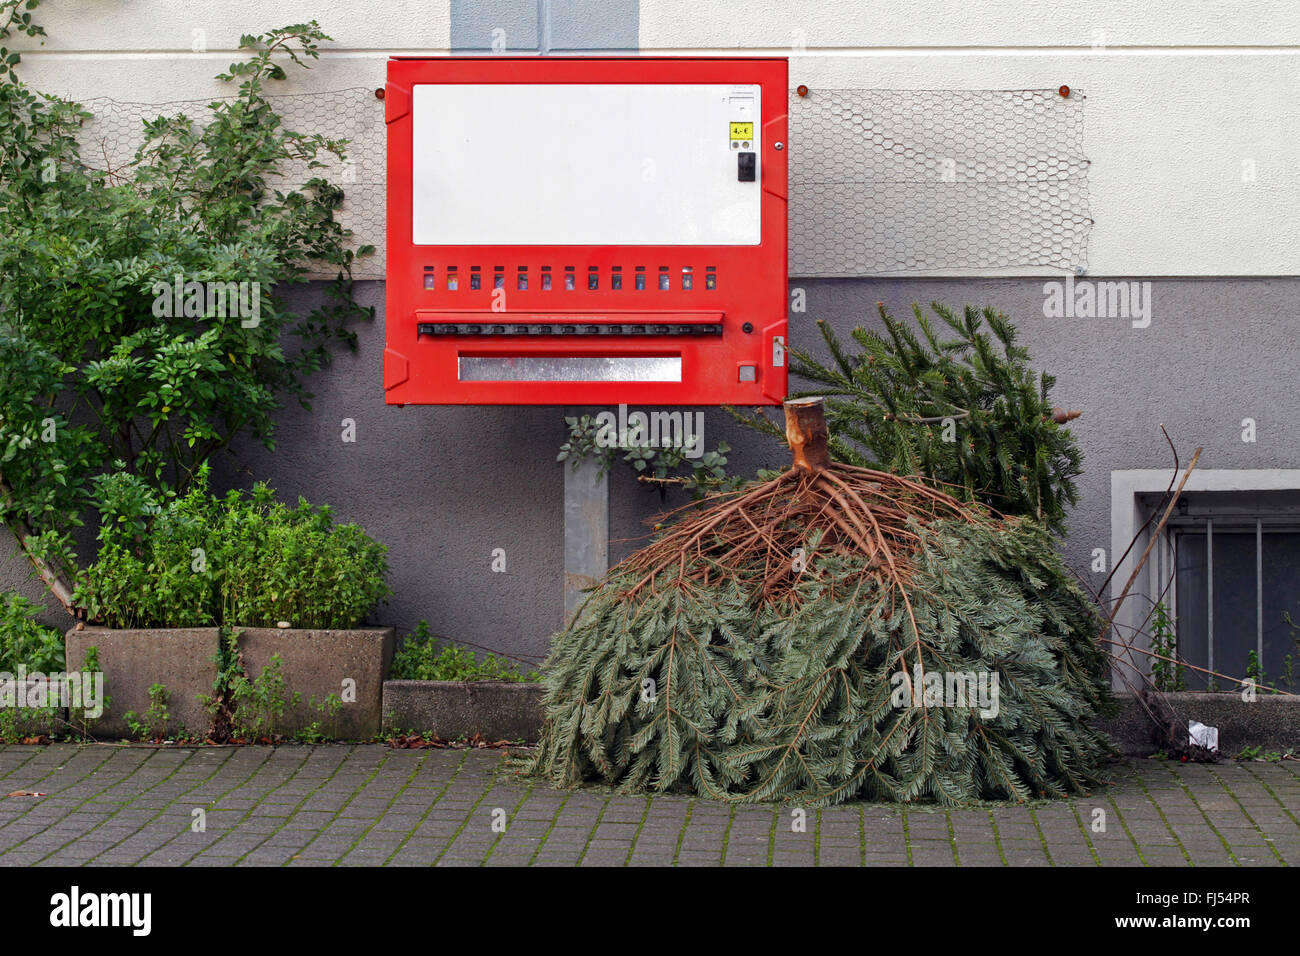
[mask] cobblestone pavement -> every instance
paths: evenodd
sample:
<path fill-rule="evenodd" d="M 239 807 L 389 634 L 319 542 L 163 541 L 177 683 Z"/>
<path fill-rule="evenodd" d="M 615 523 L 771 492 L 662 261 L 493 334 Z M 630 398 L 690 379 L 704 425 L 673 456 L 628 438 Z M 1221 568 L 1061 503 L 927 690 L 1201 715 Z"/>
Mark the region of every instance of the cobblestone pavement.
<path fill-rule="evenodd" d="M 1115 785 L 1088 797 L 1025 807 L 997 806 L 940 811 L 861 804 L 805 812 L 789 806 L 732 806 L 687 797 L 614 795 L 602 790 L 558 791 L 520 776 L 497 750 L 394 750 L 378 745 L 194 748 L 60 744 L 0 747 L 0 865 L 189 865 L 781 865 L 1288 865 L 1300 863 L 1300 762 L 1199 765 L 1140 760 L 1114 766 Z"/>

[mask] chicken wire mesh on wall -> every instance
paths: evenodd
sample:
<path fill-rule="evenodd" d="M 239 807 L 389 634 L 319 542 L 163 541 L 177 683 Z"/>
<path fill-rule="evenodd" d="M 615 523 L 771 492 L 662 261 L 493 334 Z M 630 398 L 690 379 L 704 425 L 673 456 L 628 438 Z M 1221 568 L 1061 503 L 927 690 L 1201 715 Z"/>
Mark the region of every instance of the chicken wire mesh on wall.
<path fill-rule="evenodd" d="M 839 89 L 790 94 L 790 273 L 797 276 L 855 276 L 1038 267 L 1079 271 L 1086 267 L 1088 230 L 1087 162 L 1082 153 L 1083 97 L 1076 91 L 1064 98 L 1056 91 L 951 91 Z M 346 164 L 329 155 L 322 170 L 286 163 L 279 185 L 290 188 L 318 175 L 342 187 L 345 197 L 336 217 L 353 232 L 352 247 L 372 243 L 378 252 L 354 264 L 357 278 L 384 277 L 385 192 L 385 130 L 383 106 L 372 90 L 358 88 L 329 92 L 268 96 L 290 130 L 349 141 Z M 82 129 L 83 156 L 91 165 L 115 171 L 127 165 L 142 141 L 144 120 L 183 112 L 198 124 L 207 120 L 211 98 L 144 104 L 97 98 L 84 102 L 94 116 Z"/>
<path fill-rule="evenodd" d="M 1042 267 L 1078 271 L 1086 268 L 1087 239 L 1092 220 L 1088 214 L 1087 161 L 1082 152 L 1083 96 L 1074 90 L 1065 98 L 1056 90 L 972 90 L 954 91 L 830 89 L 791 93 L 789 108 L 790 162 L 790 273 L 797 276 L 862 276 L 916 272 Z"/>
<path fill-rule="evenodd" d="M 331 92 L 267 96 L 268 101 L 281 116 L 286 129 L 305 134 L 319 134 L 331 139 L 347 139 L 346 162 L 324 152 L 320 157 L 322 168 L 309 170 L 303 162 L 285 162 L 274 185 L 282 189 L 299 187 L 311 178 L 320 177 L 344 189 L 344 201 L 335 214 L 341 224 L 352 231 L 351 249 L 367 244 L 376 246 L 376 254 L 354 261 L 353 273 L 356 278 L 382 278 L 384 274 L 385 194 L 385 128 L 383 104 L 370 89 L 357 88 Z M 201 127 L 210 119 L 213 98 L 153 103 L 131 103 L 96 97 L 82 103 L 94 116 L 80 130 L 82 157 L 88 165 L 113 172 L 127 167 L 144 137 L 144 121 L 182 113 Z"/>

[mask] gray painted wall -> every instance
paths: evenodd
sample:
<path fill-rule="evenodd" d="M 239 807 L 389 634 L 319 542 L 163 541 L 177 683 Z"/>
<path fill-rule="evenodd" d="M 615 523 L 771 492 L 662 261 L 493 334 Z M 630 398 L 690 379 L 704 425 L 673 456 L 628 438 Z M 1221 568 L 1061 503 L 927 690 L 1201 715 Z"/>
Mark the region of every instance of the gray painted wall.
<path fill-rule="evenodd" d="M 385 405 L 382 386 L 383 324 L 383 283 L 362 283 L 362 301 L 377 308 L 376 322 L 360 328 L 357 354 L 343 353 L 314 383 L 315 396 L 310 413 L 293 403 L 281 413 L 275 452 L 245 442 L 222 464 L 220 482 L 245 486 L 255 478 L 268 480 L 285 498 L 332 504 L 340 519 L 355 521 L 390 548 L 392 599 L 376 619 L 404 631 L 423 618 L 439 633 L 524 655 L 541 656 L 546 646 L 546 628 L 561 621 L 562 513 L 563 475 L 554 459 L 563 435 L 563 419 L 551 409 L 518 407 L 486 408 L 395 407 Z M 356 422 L 356 443 L 343 443 L 342 421 L 348 417 Z M 492 551 L 499 547 L 506 552 L 506 572 L 492 572 Z"/>
<path fill-rule="evenodd" d="M 380 311 L 375 324 L 361 328 L 357 354 L 343 354 L 313 382 L 317 396 L 311 413 L 292 405 L 282 412 L 276 451 L 245 443 L 218 464 L 218 482 L 246 486 L 256 477 L 267 480 L 284 496 L 333 505 L 341 519 L 358 522 L 389 547 L 395 597 L 375 617 L 404 631 L 423 618 L 449 638 L 529 657 L 541 657 L 563 614 L 563 472 L 554 455 L 564 438 L 563 409 L 555 407 L 389 407 L 384 404 L 380 376 L 383 342 L 382 283 L 364 283 L 361 297 Z M 1036 365 L 1057 375 L 1056 404 L 1085 411 L 1072 427 L 1085 453 L 1084 472 L 1065 555 L 1087 577 L 1092 548 L 1110 548 L 1110 470 L 1165 467 L 1171 462 L 1157 425 L 1164 422 L 1186 460 L 1202 444 L 1201 468 L 1300 468 L 1300 390 L 1295 389 L 1293 304 L 1300 296 L 1300 279 L 1153 280 L 1153 318 L 1149 329 L 1134 329 L 1126 319 L 1044 319 L 1042 279 L 945 279 L 941 280 L 792 280 L 807 293 L 807 312 L 791 317 L 791 343 L 816 347 L 815 319 L 826 318 L 844 335 L 858 323 L 874 324 L 877 299 L 899 316 L 915 302 L 992 304 L 1013 318 Z M 646 533 L 645 520 L 686 497 L 671 493 L 665 503 L 620 464 L 610 476 L 610 561 L 624 557 Z M 708 409 L 704 443 L 732 445 L 731 469 L 742 474 L 787 463 L 787 452 L 774 442 L 739 426 L 718 409 Z M 7 536 L 0 546 L 0 584 L 43 598 Z M 1258 442 L 1242 443 L 1240 421 L 1249 416 L 1258 422 Z M 491 572 L 492 549 L 506 551 L 507 572 Z M 356 420 L 356 443 L 342 442 L 342 419 Z"/>
<path fill-rule="evenodd" d="M 282 412 L 276 451 L 244 443 L 218 463 L 217 484 L 247 486 L 255 478 L 268 480 L 284 496 L 331 504 L 341 519 L 358 522 L 389 547 L 395 596 L 375 617 L 406 631 L 422 618 L 450 639 L 534 658 L 542 656 L 563 615 L 564 475 L 554 456 L 564 437 L 563 414 L 581 410 L 553 408 L 388 408 L 383 402 L 380 373 L 383 344 L 382 283 L 364 283 L 361 297 L 380 311 L 376 323 L 361 330 L 358 353 L 342 356 L 313 382 L 317 396 L 312 412 L 292 406 Z M 899 315 L 916 302 L 993 304 L 1014 319 L 1037 365 L 1058 375 L 1057 404 L 1085 411 L 1072 426 L 1085 452 L 1085 472 L 1065 554 L 1087 576 L 1092 548 L 1109 548 L 1109 471 L 1169 465 L 1157 424 L 1164 422 L 1186 458 L 1200 443 L 1203 468 L 1295 468 L 1300 399 L 1293 388 L 1291 307 L 1300 292 L 1300 279 L 1154 279 L 1154 317 L 1149 329 L 1135 329 L 1124 319 L 1043 319 L 1044 279 L 792 280 L 807 293 L 807 312 L 791 316 L 790 343 L 817 348 L 814 320 L 825 317 L 843 334 L 858 323 L 874 324 L 877 299 Z M 452 0 L 452 47 L 459 52 L 490 51 L 494 28 L 504 30 L 506 51 L 635 50 L 639 4 L 630 0 Z M 611 475 L 609 494 L 610 561 L 618 561 L 644 539 L 647 518 L 687 499 L 678 492 L 662 499 L 620 464 Z M 743 474 L 788 462 L 786 450 L 709 408 L 704 441 L 711 448 L 721 439 L 732 445 L 730 470 Z M 0 585 L 45 600 L 10 539 L 0 539 Z M 1258 421 L 1257 443 L 1240 441 L 1242 417 Z M 356 443 L 341 441 L 344 418 L 356 420 Z M 506 573 L 490 570 L 495 548 L 506 550 Z M 50 623 L 67 623 L 60 613 L 49 613 Z"/>
<path fill-rule="evenodd" d="M 791 280 L 791 286 L 806 290 L 807 312 L 790 318 L 790 343 L 814 350 L 827 359 L 814 323 L 826 318 L 843 338 L 858 323 L 878 329 L 875 303 L 881 300 L 895 317 L 909 315 L 912 302 L 991 305 L 1012 317 L 1036 367 L 1056 375 L 1055 404 L 1085 412 L 1070 426 L 1084 452 L 1084 473 L 1078 481 L 1080 501 L 1071 517 L 1066 560 L 1097 586 L 1105 576 L 1088 571 L 1093 548 L 1110 549 L 1110 470 L 1165 467 L 1173 463 L 1158 426 L 1164 423 L 1186 463 L 1197 446 L 1205 447 L 1198 468 L 1239 469 L 1300 467 L 1300 391 L 1292 387 L 1297 350 L 1293 303 L 1300 292 L 1300 279 L 1153 279 L 1153 315 L 1149 328 L 1135 329 L 1126 318 L 1043 318 L 1044 279 L 955 279 Z M 745 432 L 719 410 L 706 414 L 706 446 L 725 439 L 733 448 L 731 463 L 741 473 L 788 463 L 786 452 L 756 434 Z M 611 487 L 611 561 L 627 555 L 657 497 L 620 473 Z M 1257 442 L 1243 443 L 1241 421 L 1249 416 L 1258 422 Z"/>
<path fill-rule="evenodd" d="M 500 37 L 507 52 L 537 51 L 542 33 L 538 0 L 451 0 L 451 45 L 453 50 L 460 52 L 489 52 L 492 48 L 494 37 Z"/>

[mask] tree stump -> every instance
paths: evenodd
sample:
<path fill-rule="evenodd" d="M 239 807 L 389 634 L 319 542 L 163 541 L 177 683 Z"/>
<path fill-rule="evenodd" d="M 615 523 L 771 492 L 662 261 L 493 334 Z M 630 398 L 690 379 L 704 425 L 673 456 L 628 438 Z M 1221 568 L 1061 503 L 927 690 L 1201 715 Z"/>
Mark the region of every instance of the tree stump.
<path fill-rule="evenodd" d="M 793 453 L 793 467 L 805 471 L 809 474 L 815 474 L 830 466 L 831 462 L 828 445 L 829 435 L 824 413 L 824 398 L 819 396 L 785 401 L 784 406 L 787 441 Z"/>

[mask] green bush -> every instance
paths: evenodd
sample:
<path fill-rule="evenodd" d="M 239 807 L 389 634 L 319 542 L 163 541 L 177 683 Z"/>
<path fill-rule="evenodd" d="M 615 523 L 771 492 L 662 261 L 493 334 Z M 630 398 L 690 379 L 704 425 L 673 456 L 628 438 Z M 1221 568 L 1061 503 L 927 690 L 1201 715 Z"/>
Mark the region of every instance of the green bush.
<path fill-rule="evenodd" d="M 27 88 L 14 71 L 18 53 L 0 53 L 0 450 L 0 516 L 31 554 L 70 582 L 78 570 L 74 534 L 86 515 L 94 476 L 112 468 L 138 477 L 163 498 L 186 492 L 199 464 L 238 440 L 253 440 L 274 448 L 275 414 L 290 397 L 309 402 L 308 379 L 329 362 L 336 346 L 355 347 L 354 323 L 374 317 L 352 297 L 352 267 L 372 246 L 350 249 L 350 235 L 335 217 L 344 192 L 316 172 L 346 160 L 345 142 L 288 127 L 267 94 L 288 78 L 288 64 L 307 66 L 328 38 L 313 21 L 240 38 L 243 58 L 217 77 L 231 93 L 186 114 L 159 115 L 144 122 L 142 143 L 133 157 L 106 173 L 98 145 L 83 156 L 78 133 L 92 114 L 74 102 Z M 0 2 L 0 48 L 11 34 L 44 35 L 28 13 L 38 3 Z M 312 307 L 298 308 L 291 291 L 320 272 L 334 277 Z M 211 294 L 213 287 L 238 289 L 243 313 Z M 208 293 L 170 302 L 176 282 Z M 305 165 L 311 178 L 296 189 L 285 179 Z"/>
<path fill-rule="evenodd" d="M 96 480 L 96 498 L 101 514 L 99 559 L 81 574 L 75 598 L 91 620 L 113 627 L 272 626 L 283 620 L 296 627 L 346 628 L 358 625 L 388 594 L 386 549 L 353 524 L 335 524 L 329 507 L 315 507 L 300 498 L 296 508 L 275 500 L 272 490 L 261 482 L 249 493 L 233 490 L 218 498 L 208 492 L 208 469 L 204 465 L 187 494 L 159 507 L 147 486 L 123 472 Z"/>
<path fill-rule="evenodd" d="M 406 638 L 401 647 L 395 654 L 390 674 L 391 679 L 453 681 L 485 681 L 489 680 L 517 682 L 539 680 L 539 675 L 533 671 L 522 675 L 515 665 L 507 660 L 490 653 L 480 662 L 473 653 L 453 644 L 447 644 L 440 649 L 436 638 L 430 635 L 427 622 L 420 621 L 415 632 Z"/>
<path fill-rule="evenodd" d="M 335 524 L 328 506 L 313 507 L 301 498 L 294 509 L 272 500 L 270 489 L 258 484 L 247 503 L 234 492 L 227 495 L 218 561 L 223 570 L 223 623 L 247 626 L 273 626 L 282 619 L 300 627 L 353 627 L 391 592 L 385 583 L 387 550 L 354 524 Z"/>
<path fill-rule="evenodd" d="M 95 497 L 102 516 L 97 561 L 82 573 L 74 598 L 90 619 L 118 628 L 212 626 L 219 624 L 218 579 L 210 570 L 213 540 L 221 540 L 213 531 L 219 527 L 220 502 L 208 493 L 206 468 L 199 481 L 186 495 L 161 508 L 152 490 L 131 474 L 119 471 L 95 480 Z"/>
<path fill-rule="evenodd" d="M 44 609 L 28 601 L 16 593 L 11 592 L 0 595 L 0 672 L 15 673 L 19 665 L 25 665 L 28 671 L 47 673 L 64 670 L 64 644 L 62 636 L 57 630 L 40 624 L 34 618 Z"/>

